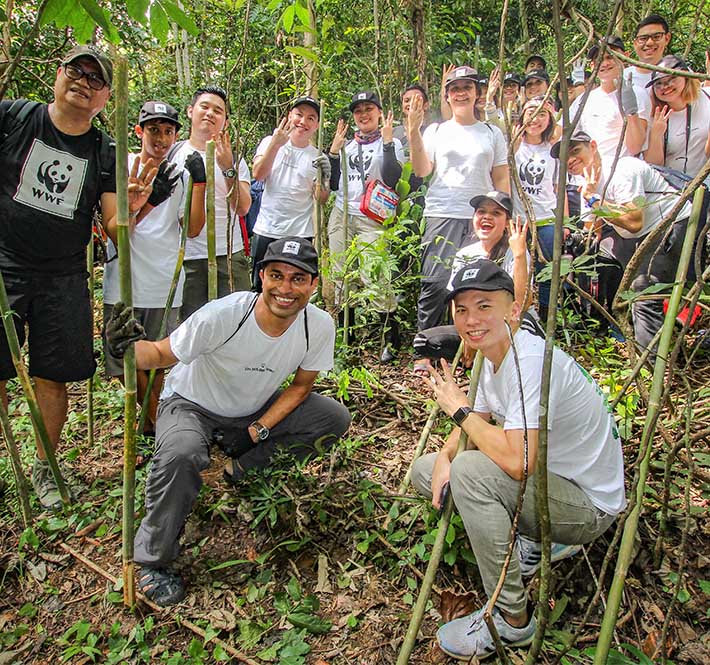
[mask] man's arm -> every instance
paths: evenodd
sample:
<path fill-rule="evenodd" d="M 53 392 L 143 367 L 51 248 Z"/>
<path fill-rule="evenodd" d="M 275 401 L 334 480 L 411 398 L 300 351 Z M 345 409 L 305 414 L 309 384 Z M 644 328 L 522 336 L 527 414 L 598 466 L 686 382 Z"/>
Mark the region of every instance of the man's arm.
<path fill-rule="evenodd" d="M 178 359 L 174 354 L 170 346 L 170 339 L 167 337 L 159 341 L 138 340 L 135 344 L 135 350 L 136 368 L 143 370 L 159 369 L 171 367 L 177 363 Z"/>
<path fill-rule="evenodd" d="M 491 176 L 495 190 L 504 192 L 510 195 L 510 177 L 508 165 L 500 165 L 498 166 L 494 166 L 491 171 Z"/>
<path fill-rule="evenodd" d="M 206 219 L 205 213 L 206 209 L 206 188 L 205 183 L 192 183 L 192 196 L 190 210 L 190 217 L 187 232 L 188 237 L 193 238 L 198 236 L 203 229 Z"/>
<path fill-rule="evenodd" d="M 433 171 L 434 165 L 427 155 L 424 145 L 421 129 L 424 117 L 423 102 L 420 96 L 418 95 L 413 98 L 407 120 L 407 125 L 408 137 L 410 148 L 410 157 L 414 174 L 418 177 L 423 178 L 429 175 Z"/>
<path fill-rule="evenodd" d="M 265 181 L 271 173 L 275 159 L 280 148 L 288 143 L 292 127 L 287 118 L 284 118 L 274 132 L 265 151 L 261 154 L 255 157 L 252 174 L 255 180 Z"/>

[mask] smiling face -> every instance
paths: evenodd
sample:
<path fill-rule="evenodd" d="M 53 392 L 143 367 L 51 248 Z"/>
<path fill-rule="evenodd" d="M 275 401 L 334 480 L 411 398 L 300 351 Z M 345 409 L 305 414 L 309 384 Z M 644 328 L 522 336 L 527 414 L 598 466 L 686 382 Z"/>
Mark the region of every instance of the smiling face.
<path fill-rule="evenodd" d="M 647 64 L 657 65 L 665 53 L 671 38 L 671 33 L 665 31 L 664 27 L 659 24 L 649 24 L 640 28 L 634 40 L 634 48 L 639 60 Z"/>
<path fill-rule="evenodd" d="M 538 96 L 544 96 L 550 85 L 545 80 L 534 78 L 529 80 L 525 84 L 525 96 L 528 100 Z"/>
<path fill-rule="evenodd" d="M 596 150 L 596 143 L 592 141 L 588 143 L 571 142 L 568 151 L 568 172 L 574 175 L 583 175 L 584 169 L 589 167 L 593 164 L 594 158 L 594 154 Z"/>
<path fill-rule="evenodd" d="M 318 285 L 318 278 L 298 267 L 282 262 L 269 262 L 260 272 L 262 283 L 262 298 L 270 314 L 280 319 L 288 319 L 295 318 L 299 311 L 305 308 Z"/>
<path fill-rule="evenodd" d="M 482 243 L 487 247 L 492 247 L 502 238 L 508 224 L 509 216 L 506 210 L 492 200 L 483 200 L 475 211 L 472 222 L 473 229 L 475 234 Z"/>
<path fill-rule="evenodd" d="M 686 79 L 680 76 L 675 76 L 671 75 L 656 79 L 653 83 L 653 93 L 659 101 L 669 104 L 680 102 L 684 104 L 682 97 L 686 84 Z"/>
<path fill-rule="evenodd" d="M 147 120 L 142 126 L 136 125 L 135 130 L 136 134 L 141 140 L 141 149 L 143 160 L 152 159 L 161 162 L 165 157 L 170 148 L 175 142 L 177 134 L 177 128 L 175 124 L 167 120 L 156 120 Z"/>
<path fill-rule="evenodd" d="M 303 147 L 308 144 L 318 128 L 319 122 L 319 118 L 318 114 L 314 108 L 308 104 L 301 104 L 290 110 L 288 118 L 293 128 L 291 135 L 291 140 L 296 146 Z"/>
<path fill-rule="evenodd" d="M 523 116 L 523 122 L 526 126 L 525 131 L 527 137 L 539 138 L 549 126 L 551 121 L 551 113 L 545 109 L 539 110 L 539 107 L 532 106 L 525 109 Z"/>
<path fill-rule="evenodd" d="M 192 106 L 188 106 L 187 113 L 188 117 L 191 121 L 191 135 L 201 136 L 208 139 L 212 138 L 221 132 L 226 124 L 227 118 L 226 105 L 224 100 L 219 95 L 208 93 L 201 94 Z"/>
<path fill-rule="evenodd" d="M 475 82 L 467 80 L 454 81 L 446 87 L 446 98 L 451 108 L 454 115 L 460 114 L 471 111 L 474 107 L 477 99 L 477 87 Z"/>
<path fill-rule="evenodd" d="M 402 97 L 402 112 L 405 117 L 408 116 L 409 111 L 413 100 L 417 97 L 421 98 L 424 112 L 428 111 L 429 107 L 429 103 L 424 99 L 424 95 L 419 90 L 415 89 L 410 89 L 405 92 Z"/>
<path fill-rule="evenodd" d="M 54 103 L 63 113 L 74 113 L 78 112 L 86 116 L 90 119 L 97 115 L 105 106 L 110 94 L 110 88 L 107 84 L 100 90 L 95 90 L 89 86 L 86 76 L 82 76 L 79 80 L 73 80 L 66 75 L 65 68 L 62 66 L 58 68 L 54 86 Z M 88 57 L 81 57 L 72 61 L 71 66 L 80 69 L 87 74 L 94 74 L 102 77 L 101 71 L 96 61 Z"/>
<path fill-rule="evenodd" d="M 377 130 L 379 126 L 379 122 L 382 115 L 382 112 L 377 105 L 371 102 L 360 102 L 353 108 L 353 115 L 355 123 L 359 131 L 363 134 L 369 134 Z"/>
<path fill-rule="evenodd" d="M 620 81 L 623 73 L 623 64 L 613 56 L 615 49 L 607 48 L 604 54 L 598 73 L 598 77 L 601 82 L 612 82 L 616 80 Z"/>
<path fill-rule="evenodd" d="M 515 102 L 517 99 L 519 91 L 519 87 L 517 83 L 513 82 L 503 83 L 503 98 L 504 102 Z"/>

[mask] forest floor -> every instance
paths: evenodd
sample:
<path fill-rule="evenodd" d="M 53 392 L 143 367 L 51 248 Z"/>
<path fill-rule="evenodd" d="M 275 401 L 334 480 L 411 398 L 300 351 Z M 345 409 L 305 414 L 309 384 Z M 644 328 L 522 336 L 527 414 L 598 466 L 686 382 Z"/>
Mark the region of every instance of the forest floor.
<path fill-rule="evenodd" d="M 405 633 L 437 529 L 437 513 L 410 489 L 401 498 L 396 495 L 431 407 L 428 392 L 409 372 L 406 355 L 398 365 L 383 368 L 364 350 L 319 383 L 318 390 L 341 398 L 354 415 L 349 435 L 322 459 L 252 476 L 235 491 L 222 481 L 223 456 L 215 450 L 198 503 L 185 530 L 178 568 L 189 586 L 186 600 L 174 608 L 155 611 L 141 604 L 132 613 L 122 606 L 121 575 L 121 481 L 123 392 L 97 374 L 95 393 L 95 446 L 87 447 L 85 385 L 71 387 L 71 407 L 61 456 L 78 500 L 61 514 L 37 514 L 33 528 L 22 531 L 14 492 L 10 487 L 0 505 L 0 663 L 189 663 L 238 662 L 234 649 L 249 663 L 393 665 Z M 664 480 L 664 466 L 670 444 L 683 438 L 684 384 L 674 385 L 670 402 L 662 417 L 668 440 L 657 437 L 634 560 L 628 576 L 610 663 L 651 663 L 670 609 L 666 642 L 672 663 L 710 663 L 710 490 L 710 447 L 705 433 L 710 423 L 710 360 L 698 358 L 686 373 L 693 388 L 693 418 L 687 427 L 694 442 L 687 503 L 688 456 L 682 451 Z M 460 519 L 455 515 L 411 664 L 449 662 L 434 645 L 438 623 L 478 608 L 485 599 Z M 540 662 L 551 663 L 581 619 L 597 587 L 597 577 L 614 528 L 578 555 L 554 565 L 552 625 L 548 632 Z M 573 341 L 572 352 L 607 392 L 619 390 L 625 371 L 622 345 L 588 336 Z M 629 485 L 646 412 L 633 390 L 619 406 Z M 565 663 L 591 662 L 603 608 L 595 607 Z M 16 394 L 9 409 L 28 469 L 32 458 L 32 430 L 25 403 Z M 662 564 L 653 567 L 664 488 L 669 490 L 667 531 L 661 540 Z M 440 417 L 427 449 L 436 451 L 451 424 Z M 141 511 L 146 468 L 138 471 L 137 510 Z M 511 651 L 512 663 L 523 663 L 525 651 Z M 2 459 L 0 473 L 11 482 L 10 466 Z M 535 576 L 527 588 L 534 601 L 539 581 Z"/>

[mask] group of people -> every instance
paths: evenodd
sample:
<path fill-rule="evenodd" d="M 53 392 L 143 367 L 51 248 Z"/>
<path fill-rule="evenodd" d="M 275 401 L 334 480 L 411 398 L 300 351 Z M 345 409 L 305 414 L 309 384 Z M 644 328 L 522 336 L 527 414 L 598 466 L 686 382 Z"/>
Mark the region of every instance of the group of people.
<path fill-rule="evenodd" d="M 326 154 L 312 146 L 322 108 L 310 95 L 293 100 L 286 118 L 257 146 L 252 169 L 233 152 L 226 126 L 230 110 L 226 92 L 215 85 L 196 89 L 186 112 L 191 126 L 187 140 L 176 141 L 181 125 L 178 111 L 164 101 L 146 101 L 134 129 L 142 147 L 129 160 L 129 212 L 133 307 L 122 304 L 118 287 L 115 164 L 112 142 L 91 123 L 109 98 L 112 76 L 111 60 L 92 46 L 70 50 L 57 70 L 52 103 L 45 105 L 21 100 L 0 102 L 1 160 L 6 176 L 0 191 L 0 266 L 21 342 L 28 327 L 29 369 L 53 449 L 58 447 L 67 413 L 67 382 L 89 378 L 95 372 L 85 253 L 97 207 L 111 243 L 104 273 L 105 352 L 107 373 L 122 378 L 124 350 L 134 343 L 139 392 L 146 393 L 149 370 L 159 370 L 146 422 L 155 431 L 156 451 L 147 479 L 145 510 L 134 544 L 139 588 L 160 606 L 177 603 L 186 595 L 184 582 L 174 567 L 180 536 L 199 491 L 213 443 L 228 455 L 225 480 L 237 484 L 250 469 L 264 468 L 281 451 L 302 459 L 327 449 L 347 431 L 351 416 L 341 403 L 312 391 L 317 375 L 332 368 L 336 328 L 331 316 L 311 303 L 322 267 L 312 242 L 314 207 L 336 193 L 327 228 L 336 303 L 346 308 L 342 287 L 346 251 L 380 243 L 384 226 L 363 202 L 373 183 L 394 189 L 411 160 L 413 196 L 425 198 L 417 330 L 436 328 L 448 314 L 469 351 L 479 350 L 486 360 L 473 408 L 443 360 L 440 370 L 423 357 L 414 363 L 445 413 L 457 424 L 442 450 L 419 459 L 413 469 L 413 485 L 440 507 L 449 488 L 463 519 L 488 596 L 492 594 L 504 560 L 520 478 L 529 477 L 513 558 L 493 618 L 505 644 L 528 645 L 536 631 L 521 579 L 540 565 L 539 524 L 534 505 L 534 475 L 540 415 L 540 381 L 544 349 L 531 289 L 529 227 L 537 224 L 542 263 L 552 255 L 551 219 L 560 201 L 597 232 L 605 259 L 607 296 L 640 242 L 671 210 L 679 192 L 652 163 L 696 175 L 710 154 L 710 98 L 696 80 L 682 77 L 688 63 L 665 52 L 671 34 L 663 17 L 651 15 L 636 27 L 634 43 L 639 61 L 680 73 L 623 67 L 614 54 L 625 49 L 619 37 L 602 40 L 589 51 L 601 84 L 586 94 L 589 73 L 577 65 L 569 84 L 571 118 L 582 107 L 568 150 L 569 182 L 562 197 L 556 189 L 561 129 L 544 58 L 531 56 L 524 77 L 494 71 L 486 81 L 469 65 L 447 68 L 442 84 L 442 122 L 429 122 L 429 95 L 419 82 L 402 93 L 403 123 L 397 124 L 372 90 L 356 91 L 349 106 L 357 131 L 348 141 L 349 124 L 341 118 Z M 626 505 L 621 443 L 603 394 L 590 375 L 561 350 L 555 349 L 548 418 L 548 475 L 554 561 L 571 555 L 605 531 Z M 488 656 L 495 650 L 481 611 L 443 626 L 437 635 L 442 650 L 459 659 Z M 691 208 L 681 209 L 668 240 L 641 268 L 634 288 L 671 280 Z M 214 140 L 218 298 L 209 302 L 205 216 L 206 144 Z M 399 345 L 396 283 L 390 274 L 381 279 L 369 306 L 385 326 L 383 361 L 392 360 Z M 663 320 L 662 304 L 644 299 L 633 305 L 637 343 L 647 347 Z M 54 510 L 62 503 L 40 446 L 31 479 L 41 505 Z M 252 237 L 248 239 L 240 218 L 251 209 L 251 176 L 265 184 Z M 184 267 L 171 310 L 164 312 L 178 257 L 183 222 L 187 236 Z M 5 381 L 15 374 L 5 337 L 0 342 L 2 398 L 6 405 Z M 454 457 L 460 429 L 467 433 L 470 449 Z M 551 305 L 540 288 L 537 310 L 544 316 Z M 520 129 L 512 147 L 505 138 L 510 124 Z M 598 208 L 615 209 L 616 216 L 595 217 Z"/>

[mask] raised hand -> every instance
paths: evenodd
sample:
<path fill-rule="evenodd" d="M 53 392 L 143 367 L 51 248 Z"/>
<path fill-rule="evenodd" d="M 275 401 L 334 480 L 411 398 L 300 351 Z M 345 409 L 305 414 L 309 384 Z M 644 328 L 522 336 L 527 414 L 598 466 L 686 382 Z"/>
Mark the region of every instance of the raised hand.
<path fill-rule="evenodd" d="M 152 192 L 152 184 L 158 172 L 158 168 L 154 164 L 153 160 L 149 159 L 145 163 L 139 174 L 140 160 L 135 159 L 128 178 L 128 197 L 129 213 L 134 215 L 139 212 L 147 202 Z"/>
<path fill-rule="evenodd" d="M 206 183 L 206 170 L 203 158 L 197 151 L 195 151 L 186 158 L 184 166 L 192 178 L 194 184 L 199 184 Z"/>
<path fill-rule="evenodd" d="M 383 119 L 382 136 L 384 143 L 391 143 L 393 140 L 393 126 L 394 118 L 393 111 L 389 110 Z"/>
<path fill-rule="evenodd" d="M 665 135 L 668 125 L 668 120 L 673 110 L 666 105 L 662 106 L 664 107 L 656 106 L 656 107 L 651 118 L 650 133 Z"/>
<path fill-rule="evenodd" d="M 410 107 L 409 113 L 406 119 L 407 128 L 407 132 L 410 137 L 413 133 L 421 131 L 424 119 L 424 102 L 421 96 L 417 95 L 412 99 Z"/>
<path fill-rule="evenodd" d="M 514 257 L 525 257 L 527 250 L 527 240 L 528 222 L 527 218 L 522 223 L 520 215 L 516 215 L 515 220 L 511 218 L 509 221 L 509 236 L 508 243 Z"/>
<path fill-rule="evenodd" d="M 572 70 L 571 75 L 572 84 L 575 85 L 585 84 L 585 60 L 581 58 L 574 61 Z"/>
<path fill-rule="evenodd" d="M 432 367 L 429 376 L 426 380 L 434 391 L 434 397 L 442 410 L 451 416 L 462 406 L 468 406 L 468 400 L 465 394 L 457 384 L 453 376 L 450 368 L 446 360 L 441 359 L 442 374 Z"/>
<path fill-rule="evenodd" d="M 234 157 L 232 151 L 229 132 L 226 128 L 212 137 L 215 142 L 215 156 L 217 164 L 222 172 L 234 167 Z"/>
<path fill-rule="evenodd" d="M 159 166 L 158 171 L 152 184 L 152 191 L 148 199 L 147 203 L 153 207 L 157 207 L 170 198 L 181 176 L 179 172 L 176 173 L 176 164 L 163 161 Z"/>
<path fill-rule="evenodd" d="M 497 65 L 492 71 L 489 77 L 488 90 L 487 88 L 486 101 L 489 102 L 495 102 L 496 97 L 498 89 L 500 85 L 500 70 Z"/>
<path fill-rule="evenodd" d="M 272 142 L 280 147 L 284 145 L 289 141 L 290 135 L 293 130 L 293 126 L 287 117 L 282 119 L 272 136 Z"/>
<path fill-rule="evenodd" d="M 625 115 L 636 115 L 638 112 L 638 101 L 632 83 L 631 72 L 627 72 L 629 73 L 623 76 L 621 86 L 621 104 Z"/>
<path fill-rule="evenodd" d="M 585 179 L 585 183 L 581 188 L 581 194 L 583 198 L 587 199 L 596 193 L 601 172 L 601 165 L 597 163 L 595 159 L 595 163 L 591 164 L 590 166 L 583 169 L 583 175 Z"/>
<path fill-rule="evenodd" d="M 335 135 L 332 142 L 329 152 L 333 155 L 338 155 L 345 144 L 347 132 L 349 128 L 347 122 L 341 118 L 338 121 Z"/>

